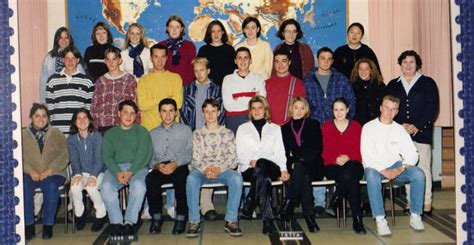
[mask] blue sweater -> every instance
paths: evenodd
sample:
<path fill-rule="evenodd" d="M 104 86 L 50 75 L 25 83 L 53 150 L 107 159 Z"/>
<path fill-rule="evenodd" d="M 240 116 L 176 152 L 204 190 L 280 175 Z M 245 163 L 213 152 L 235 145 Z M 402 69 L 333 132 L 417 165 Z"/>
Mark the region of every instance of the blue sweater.
<path fill-rule="evenodd" d="M 305 78 L 304 81 L 307 99 L 311 110 L 310 118 L 320 121 L 321 126 L 325 121 L 333 118 L 332 103 L 337 97 L 343 97 L 348 101 L 350 106 L 348 116 L 350 120 L 354 117 L 356 105 L 355 98 L 352 86 L 347 78 L 342 74 L 333 69 L 328 83 L 326 94 L 325 95 L 320 83 L 316 77 L 315 74 L 318 68 L 314 67 Z"/>
<path fill-rule="evenodd" d="M 86 139 L 84 139 L 77 133 L 69 136 L 67 140 L 68 144 L 69 153 L 71 166 L 73 175 L 79 175 L 83 173 L 88 173 L 92 176 L 97 177 L 100 173 L 104 171 L 104 165 L 102 159 L 101 153 L 102 143 L 102 138 L 101 134 L 96 131 L 89 133 Z"/>

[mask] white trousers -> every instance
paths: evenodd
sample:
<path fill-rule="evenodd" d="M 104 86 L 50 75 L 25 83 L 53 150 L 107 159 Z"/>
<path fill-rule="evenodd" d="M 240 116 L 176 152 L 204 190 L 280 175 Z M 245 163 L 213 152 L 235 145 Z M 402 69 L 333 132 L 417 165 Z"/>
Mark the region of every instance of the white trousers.
<path fill-rule="evenodd" d="M 82 216 L 84 211 L 83 194 L 83 190 L 86 190 L 93 204 L 96 211 L 96 218 L 101 218 L 105 217 L 106 213 L 106 209 L 99 190 L 102 180 L 104 174 L 102 172 L 97 178 L 96 184 L 94 187 L 86 186 L 87 181 L 89 177 L 89 173 L 82 173 L 83 181 L 71 186 L 70 193 L 71 200 L 73 205 L 75 215 L 78 217 Z"/>
<path fill-rule="evenodd" d="M 424 172 L 425 176 L 425 184 L 424 207 L 424 211 L 428 211 L 431 209 L 432 199 L 432 175 L 431 166 L 432 150 L 430 144 L 425 144 L 414 142 L 419 154 L 419 161 L 417 166 Z M 410 189 L 410 185 L 405 185 L 406 190 L 407 194 L 407 198 L 408 202 L 410 201 L 409 197 Z"/>

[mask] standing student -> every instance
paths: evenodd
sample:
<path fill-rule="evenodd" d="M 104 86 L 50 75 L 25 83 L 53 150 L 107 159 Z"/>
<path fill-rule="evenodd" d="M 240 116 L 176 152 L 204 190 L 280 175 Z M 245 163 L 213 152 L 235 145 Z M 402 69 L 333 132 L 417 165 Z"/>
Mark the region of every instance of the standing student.
<path fill-rule="evenodd" d="M 168 61 L 166 65 L 166 69 L 172 72 L 177 73 L 180 75 L 184 86 L 192 82 L 194 76 L 191 64 L 192 60 L 196 57 L 196 49 L 194 45 L 191 41 L 184 39 L 185 31 L 185 25 L 181 17 L 174 15 L 169 17 L 166 23 L 166 32 L 169 38 L 158 43 L 167 46 L 168 50 Z"/>
<path fill-rule="evenodd" d="M 144 28 L 138 23 L 132 23 L 128 28 L 126 37 L 124 45 L 124 49 L 121 54 L 123 61 L 120 67 L 120 69 L 135 76 L 136 80 L 137 79 L 148 73 L 149 69 L 153 68 L 150 58 L 150 51 L 148 48 L 148 41 L 147 41 Z"/>
<path fill-rule="evenodd" d="M 260 39 L 261 31 L 261 26 L 260 21 L 256 18 L 251 16 L 246 18 L 242 23 L 242 28 L 245 39 L 240 43 L 236 46 L 236 50 L 241 47 L 245 47 L 249 49 L 251 53 L 253 60 L 250 66 L 250 70 L 255 73 L 260 74 L 264 79 L 268 79 L 270 77 L 272 69 L 273 53 L 272 49 L 270 45 L 267 41 Z"/>
<path fill-rule="evenodd" d="M 92 45 L 87 48 L 84 55 L 84 62 L 86 66 L 87 70 L 87 74 L 92 77 L 94 84 L 98 78 L 108 72 L 108 70 L 104 60 L 105 56 L 105 51 L 111 47 L 113 41 L 112 34 L 107 24 L 103 22 L 98 22 L 94 27 L 91 34 Z"/>
<path fill-rule="evenodd" d="M 203 57 L 207 58 L 209 62 L 209 66 L 210 70 L 209 77 L 216 85 L 222 86 L 223 80 L 226 75 L 233 73 L 236 68 L 236 65 L 233 58 L 235 55 L 235 51 L 233 47 L 228 44 L 228 35 L 222 23 L 218 20 L 212 20 L 208 25 L 205 35 L 204 40 L 207 43 L 199 49 L 197 57 Z"/>

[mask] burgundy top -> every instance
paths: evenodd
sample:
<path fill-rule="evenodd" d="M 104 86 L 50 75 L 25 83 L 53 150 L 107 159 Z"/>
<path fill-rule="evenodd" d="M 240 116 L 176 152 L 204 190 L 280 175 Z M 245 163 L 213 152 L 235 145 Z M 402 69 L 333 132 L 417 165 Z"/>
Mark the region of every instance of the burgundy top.
<path fill-rule="evenodd" d="M 190 83 L 194 80 L 194 75 L 191 63 L 196 56 L 196 48 L 193 43 L 185 39 L 179 51 L 181 57 L 178 65 L 172 65 L 172 51 L 168 49 L 168 57 L 165 69 L 178 74 L 181 76 L 184 86 Z M 165 39 L 159 43 L 167 46 Z"/>
<path fill-rule="evenodd" d="M 355 160 L 361 162 L 360 143 L 362 126 L 356 121 L 350 121 L 348 126 L 342 133 L 337 129 L 333 121 L 334 120 L 327 120 L 322 126 L 323 148 L 322 156 L 324 160 L 324 165 L 336 164 L 336 159 L 339 155 L 344 154 L 348 156 L 351 160 Z"/>

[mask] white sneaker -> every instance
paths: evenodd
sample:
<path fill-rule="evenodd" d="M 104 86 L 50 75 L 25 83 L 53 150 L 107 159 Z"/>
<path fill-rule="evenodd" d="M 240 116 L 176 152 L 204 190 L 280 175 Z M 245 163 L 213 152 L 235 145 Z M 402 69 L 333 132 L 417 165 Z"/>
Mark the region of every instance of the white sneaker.
<path fill-rule="evenodd" d="M 141 214 L 141 219 L 146 220 L 150 220 L 152 218 L 150 214 L 149 213 L 149 208 L 144 208 Z"/>
<path fill-rule="evenodd" d="M 422 221 L 421 216 L 417 214 L 411 214 L 410 219 L 410 227 L 415 231 L 424 231 L 425 229 L 425 228 Z"/>
<path fill-rule="evenodd" d="M 175 207 L 170 207 L 172 208 L 167 208 L 166 210 L 169 216 L 173 219 L 177 218 L 176 217 L 176 214 Z"/>
<path fill-rule="evenodd" d="M 383 237 L 384 236 L 391 236 L 391 234 L 392 234 L 390 229 L 385 218 L 379 218 L 381 219 L 376 219 L 377 229 L 378 235 Z"/>

